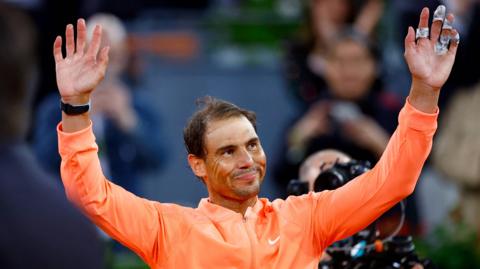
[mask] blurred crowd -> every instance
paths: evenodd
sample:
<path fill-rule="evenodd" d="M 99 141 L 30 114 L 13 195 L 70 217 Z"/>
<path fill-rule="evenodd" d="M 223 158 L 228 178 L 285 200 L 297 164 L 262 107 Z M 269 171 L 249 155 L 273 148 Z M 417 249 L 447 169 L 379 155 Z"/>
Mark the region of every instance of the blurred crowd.
<path fill-rule="evenodd" d="M 294 112 L 293 117 L 276 119 L 279 123 L 278 143 L 269 162 L 270 176 L 278 198 L 285 198 L 288 181 L 299 177 L 300 166 L 310 155 L 327 148 L 339 150 L 357 160 L 368 161 L 373 165 L 377 162 L 397 124 L 397 116 L 405 100 L 410 77 L 402 60 L 404 35 L 408 26 L 417 27 L 419 10 L 426 5 L 432 11 L 441 3 L 456 16 L 454 27 L 460 31 L 461 42 L 453 72 L 441 93 L 439 125 L 431 155 L 415 193 L 407 199 L 407 219 L 403 233 L 424 237 L 437 225 L 451 221 L 465 223 L 480 233 L 480 122 L 477 117 L 480 113 L 480 69 L 474 66 L 480 58 L 480 0 L 417 1 L 393 0 L 280 0 L 301 11 L 295 19 L 299 29 L 282 39 L 280 64 L 276 75 L 281 77 L 284 92 Z M 5 145 L 24 140 L 42 174 L 42 184 L 57 185 L 50 192 L 60 194 L 60 159 L 57 149 L 56 127 L 61 118 L 52 53 L 52 46 L 55 36 L 62 34 L 65 25 L 81 17 L 86 18 L 90 34 L 95 24 L 103 25 L 106 38 L 104 42 L 110 46 L 110 64 L 105 79 L 92 102 L 92 115 L 103 168 L 106 175 L 119 185 L 139 195 L 146 193 L 142 176 L 148 172 L 165 170 L 171 163 L 169 156 L 173 150 L 169 141 L 170 136 L 180 137 L 181 131 L 167 129 L 164 123 L 171 115 L 163 111 L 159 114 L 158 102 L 149 97 L 162 87 L 146 87 L 143 79 L 149 75 L 148 57 L 155 55 L 168 58 L 173 53 L 179 62 L 188 61 L 209 38 L 198 40 L 163 30 L 161 34 L 138 35 L 126 27 L 142 19 L 142 14 L 152 10 L 178 10 L 202 14 L 216 7 L 238 8 L 250 1 L 219 0 L 215 1 L 111 1 L 107 0 L 65 1 L 40 0 L 5 1 L 25 13 L 33 28 L 27 30 L 28 40 L 37 38 L 29 64 L 32 70 L 19 85 L 0 80 L 0 102 L 3 106 L 18 97 L 8 92 L 21 87 L 25 93 L 11 114 L 25 114 L 25 119 L 13 118 L 28 125 L 22 133 L 12 135 L 7 124 L 1 128 L 0 143 Z M 10 61 L 23 61 L 15 55 L 1 55 L 0 69 L 7 77 L 16 71 L 8 70 Z M 399 217 L 394 208 L 382 221 L 386 228 L 395 226 Z M 2 51 L 9 35 L 6 29 L 3 10 L 0 29 Z M 4 256 L 3 241 L 0 245 L 0 266 Z M 453 195 L 456 199 L 442 199 L 448 195 Z M 57 215 L 59 223 L 65 217 Z M 198 23 L 190 31 L 197 31 Z M 38 195 L 48 196 L 48 191 Z M 48 211 L 48 205 L 41 208 Z"/>

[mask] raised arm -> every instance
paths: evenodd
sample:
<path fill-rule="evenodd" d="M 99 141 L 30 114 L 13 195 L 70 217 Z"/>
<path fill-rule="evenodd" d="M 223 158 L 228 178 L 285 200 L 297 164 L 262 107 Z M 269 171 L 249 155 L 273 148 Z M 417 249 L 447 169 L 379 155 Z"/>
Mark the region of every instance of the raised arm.
<path fill-rule="evenodd" d="M 74 28 L 72 24 L 67 25 L 65 34 L 66 38 L 66 58 L 62 54 L 62 37 L 58 35 L 55 41 L 53 50 L 56 67 L 57 86 L 63 102 L 75 106 L 89 104 L 91 94 L 103 79 L 105 75 L 108 62 L 108 55 L 109 47 L 102 48 L 99 54 L 102 34 L 102 28 L 97 25 L 94 30 L 92 41 L 86 49 L 86 25 L 84 19 L 79 19 L 77 23 L 77 35 L 76 44 L 74 38 Z M 63 131 L 68 132 L 75 132 L 87 128 L 90 124 L 90 117 L 88 112 L 82 114 L 72 116 L 62 112 L 62 123 Z"/>
<path fill-rule="evenodd" d="M 344 186 L 335 190 L 309 195 L 315 204 L 313 211 L 313 231 L 316 241 L 324 247 L 337 240 L 352 235 L 365 227 L 398 202 L 412 193 L 425 161 L 431 150 L 433 136 L 436 130 L 437 104 L 440 89 L 446 81 L 450 73 L 454 60 L 458 44 L 458 33 L 450 27 L 454 16 L 449 14 L 443 26 L 442 36 L 445 40 L 439 41 L 443 18 L 437 14 L 433 22 L 431 35 L 428 39 L 428 30 L 424 30 L 416 40 L 413 28 L 409 28 L 405 41 L 405 57 L 412 75 L 412 84 L 407 103 L 400 113 L 398 126 L 389 142 L 385 151 L 376 166 L 370 171 L 353 180 Z M 420 16 L 419 29 L 426 29 L 428 21 L 429 11 L 425 7 Z M 451 38 L 450 46 L 445 46 L 436 42 L 444 42 L 447 37 Z"/>
<path fill-rule="evenodd" d="M 68 198 L 80 207 L 87 216 L 108 234 L 137 253 L 152 267 L 166 259 L 167 252 L 178 239 L 186 225 L 181 213 L 183 209 L 178 206 L 161 204 L 138 197 L 106 179 L 101 168 L 89 113 L 87 112 L 79 115 L 70 115 L 62 113 L 62 123 L 57 127 L 59 151 L 62 158 L 61 169 L 61 175 Z M 68 25 L 66 29 L 66 58 L 61 54 L 62 42 L 61 37 L 57 37 L 54 44 L 54 53 L 56 65 L 57 82 L 62 101 L 71 105 L 80 105 L 89 103 L 92 93 L 105 75 L 108 61 L 108 47 L 100 49 L 102 32 L 99 26 L 95 28 L 92 41 L 86 50 L 86 26 L 84 20 L 79 19 L 77 29 L 77 41 L 75 45 L 73 25 Z"/>

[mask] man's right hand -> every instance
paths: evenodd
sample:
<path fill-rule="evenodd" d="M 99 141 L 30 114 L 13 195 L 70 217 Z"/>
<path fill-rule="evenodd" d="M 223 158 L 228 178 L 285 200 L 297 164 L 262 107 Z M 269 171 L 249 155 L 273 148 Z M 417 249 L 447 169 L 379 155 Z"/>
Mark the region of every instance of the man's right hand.
<path fill-rule="evenodd" d="M 108 62 L 108 55 L 109 47 L 105 47 L 98 53 L 100 48 L 102 33 L 101 27 L 97 25 L 94 30 L 92 41 L 86 49 L 86 25 L 83 19 L 77 20 L 77 38 L 75 43 L 73 25 L 69 24 L 66 28 L 66 57 L 64 58 L 62 54 L 62 38 L 58 35 L 55 41 L 53 49 L 56 67 L 56 75 L 59 92 L 64 102 L 74 105 L 87 103 L 90 97 L 90 94 L 100 82 L 104 78 Z"/>

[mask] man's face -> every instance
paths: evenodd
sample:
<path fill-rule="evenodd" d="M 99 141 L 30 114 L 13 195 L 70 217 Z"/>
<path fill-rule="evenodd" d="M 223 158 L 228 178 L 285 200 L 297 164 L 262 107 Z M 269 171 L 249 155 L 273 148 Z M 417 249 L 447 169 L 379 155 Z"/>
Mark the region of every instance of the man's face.
<path fill-rule="evenodd" d="M 260 185 L 264 178 L 266 165 L 266 157 L 260 143 L 260 141 L 252 125 L 244 116 L 215 121 L 208 123 L 207 130 L 205 136 L 205 143 L 206 155 L 204 159 L 205 169 L 205 174 L 203 178 L 207 186 L 210 195 L 216 195 L 226 199 L 241 200 L 245 200 L 257 195 L 260 189 Z"/>
<path fill-rule="evenodd" d="M 374 58 L 366 47 L 357 42 L 349 40 L 342 40 L 334 46 L 329 56 L 325 76 L 329 86 L 334 96 L 342 99 L 353 100 L 357 100 L 368 94 L 375 79 L 376 75 L 376 63 Z"/>

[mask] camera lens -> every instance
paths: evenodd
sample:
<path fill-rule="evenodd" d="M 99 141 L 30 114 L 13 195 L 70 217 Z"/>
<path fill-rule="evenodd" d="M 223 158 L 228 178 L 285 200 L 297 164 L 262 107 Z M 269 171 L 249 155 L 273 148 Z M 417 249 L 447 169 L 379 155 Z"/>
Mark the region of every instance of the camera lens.
<path fill-rule="evenodd" d="M 337 162 L 334 166 L 320 173 L 316 179 L 314 185 L 314 191 L 317 192 L 325 190 L 333 190 L 338 188 L 342 186 L 354 178 L 370 170 L 370 162 L 361 162 L 352 160 L 346 163 L 341 163 Z"/>
<path fill-rule="evenodd" d="M 319 175 L 316 179 L 314 184 L 314 188 L 315 192 L 326 190 L 333 190 L 345 184 L 350 178 L 348 171 L 343 167 L 337 165 L 333 167 L 319 174 Z"/>

